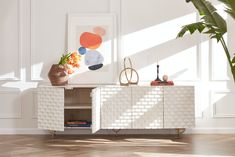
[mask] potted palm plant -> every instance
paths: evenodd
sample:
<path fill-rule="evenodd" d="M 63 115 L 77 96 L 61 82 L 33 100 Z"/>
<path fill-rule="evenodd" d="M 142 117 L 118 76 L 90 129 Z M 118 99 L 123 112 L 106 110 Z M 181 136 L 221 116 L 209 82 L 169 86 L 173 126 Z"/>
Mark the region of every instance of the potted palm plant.
<path fill-rule="evenodd" d="M 200 33 L 207 34 L 209 35 L 211 39 L 215 39 L 222 44 L 225 53 L 230 67 L 234 82 L 235 82 L 235 56 L 232 56 L 230 53 L 223 36 L 227 31 L 227 27 L 226 22 L 218 13 L 216 9 L 212 4 L 212 3 L 206 0 L 186 0 L 186 2 L 192 2 L 195 7 L 198 11 L 201 17 L 199 22 L 194 23 L 183 26 L 181 30 L 178 34 L 177 37 L 183 37 L 187 31 L 191 33 L 189 34 L 193 34 L 195 31 L 199 31 Z M 226 5 L 225 11 L 235 20 L 235 0 L 218 0 Z"/>

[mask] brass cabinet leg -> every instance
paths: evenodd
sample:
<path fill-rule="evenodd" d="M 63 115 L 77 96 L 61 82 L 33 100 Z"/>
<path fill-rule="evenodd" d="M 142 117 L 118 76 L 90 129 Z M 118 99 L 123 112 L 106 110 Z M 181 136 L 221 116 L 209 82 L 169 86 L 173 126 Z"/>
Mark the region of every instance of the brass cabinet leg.
<path fill-rule="evenodd" d="M 177 136 L 177 138 L 180 138 L 180 134 L 181 136 L 185 131 L 187 129 L 183 128 L 176 128 Z"/>
<path fill-rule="evenodd" d="M 115 136 L 117 136 L 118 132 L 122 129 L 112 129 L 113 132 L 115 132 Z"/>
<path fill-rule="evenodd" d="M 51 137 L 54 138 L 56 134 L 55 135 L 56 131 L 52 130 L 50 130 Z"/>

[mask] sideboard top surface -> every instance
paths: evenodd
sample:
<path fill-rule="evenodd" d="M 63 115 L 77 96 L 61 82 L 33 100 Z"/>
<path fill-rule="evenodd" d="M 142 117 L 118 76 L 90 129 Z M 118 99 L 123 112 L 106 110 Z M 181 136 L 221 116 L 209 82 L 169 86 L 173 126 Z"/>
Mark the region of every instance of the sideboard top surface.
<path fill-rule="evenodd" d="M 142 85 L 137 85 L 125 86 L 121 86 L 118 84 L 115 85 L 115 84 L 110 85 L 106 84 L 99 84 L 101 85 L 93 84 L 70 84 L 63 86 L 53 86 L 49 83 L 42 83 L 37 86 L 39 87 L 48 87 L 63 88 L 67 89 L 78 88 L 90 88 L 105 87 L 109 87 L 113 88 L 118 87 L 124 88 L 137 87 L 149 87 L 153 88 L 160 87 L 165 87 L 169 88 L 174 87 L 195 87 L 193 86 L 186 85 L 182 85 L 166 86 L 158 86 Z"/>

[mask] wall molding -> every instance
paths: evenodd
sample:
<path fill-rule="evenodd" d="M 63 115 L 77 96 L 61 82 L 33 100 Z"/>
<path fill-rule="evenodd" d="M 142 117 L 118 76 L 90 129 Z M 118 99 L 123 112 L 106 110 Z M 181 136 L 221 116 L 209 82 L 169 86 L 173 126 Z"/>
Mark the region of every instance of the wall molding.
<path fill-rule="evenodd" d="M 19 97 L 20 105 L 19 103 L 20 107 L 20 110 L 17 115 L 11 114 L 7 114 L 1 115 L 0 113 L 0 119 L 21 119 L 22 117 L 22 99 L 21 92 L 19 91 L 5 90 L 4 91 L 0 91 L 0 95 L 5 94 L 13 95 L 17 95 Z"/>
<path fill-rule="evenodd" d="M 18 29 L 18 62 L 17 73 L 16 77 L 0 77 L 0 81 L 20 81 L 22 79 L 21 76 L 22 60 L 22 33 L 23 35 L 22 30 L 23 32 L 22 27 L 23 29 L 22 24 L 23 26 L 22 19 L 23 19 L 22 14 L 22 0 L 17 0 L 17 4 L 18 14 L 17 18 L 18 20 L 17 19 Z"/>
<path fill-rule="evenodd" d="M 187 129 L 185 133 L 186 134 L 235 134 L 235 128 L 194 128 L 190 129 Z"/>
<path fill-rule="evenodd" d="M 115 22 L 115 29 L 116 33 L 115 31 L 116 39 L 114 40 L 115 46 L 116 54 L 116 58 L 115 58 L 117 63 L 117 67 L 116 68 L 117 72 L 121 71 L 121 60 L 122 62 L 121 55 L 121 51 L 122 53 L 121 47 L 122 45 L 121 40 L 122 42 L 121 37 L 121 23 L 122 25 L 121 18 L 122 14 L 121 9 L 121 1 L 123 0 L 110 0 L 109 2 L 110 4 L 109 8 L 109 12 L 114 14 L 116 15 Z M 116 75 L 114 75 L 117 79 L 118 77 L 117 73 Z"/>
<path fill-rule="evenodd" d="M 38 128 L 0 128 L 0 134 L 7 134 L 11 135 L 20 134 L 50 134 L 46 131 L 37 129 Z"/>
<path fill-rule="evenodd" d="M 235 114 L 219 114 L 215 111 L 217 110 L 216 107 L 217 103 L 215 103 L 217 102 L 213 103 L 213 98 L 216 93 L 220 93 L 224 94 L 228 93 L 232 94 L 230 93 L 234 93 L 235 96 L 235 92 L 234 92 L 230 90 L 219 90 L 217 91 L 211 91 L 210 96 L 210 106 L 212 106 L 212 117 L 215 118 L 235 118 Z"/>
<path fill-rule="evenodd" d="M 228 74 L 227 78 L 225 75 L 223 79 L 216 78 L 215 75 L 216 70 L 215 69 L 214 65 L 216 64 L 215 59 L 214 59 L 216 54 L 215 53 L 213 50 L 214 50 L 213 46 L 215 43 L 215 41 L 211 40 L 209 40 L 209 59 L 210 67 L 209 65 L 210 73 L 210 81 L 229 81 L 230 79 Z M 227 61 L 226 59 L 227 68 L 227 72 L 230 73 L 229 66 Z M 218 43 L 216 42 L 216 44 L 220 44 Z"/>
<path fill-rule="evenodd" d="M 195 118 L 198 119 L 203 119 L 204 117 L 204 115 L 203 111 L 200 111 L 200 114 L 195 114 Z"/>
<path fill-rule="evenodd" d="M 34 77 L 33 75 L 35 72 L 33 66 L 35 60 L 36 46 L 36 19 L 35 19 L 36 17 L 35 12 L 36 8 L 35 4 L 35 0 L 30 0 L 30 16 L 31 14 L 30 19 L 30 77 L 31 81 L 42 81 L 43 79 L 38 77 Z"/>

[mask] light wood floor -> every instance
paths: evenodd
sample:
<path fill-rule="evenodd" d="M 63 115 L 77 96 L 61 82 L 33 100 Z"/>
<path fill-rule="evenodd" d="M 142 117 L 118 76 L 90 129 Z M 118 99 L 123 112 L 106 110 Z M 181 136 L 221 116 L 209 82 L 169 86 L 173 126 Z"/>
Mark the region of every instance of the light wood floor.
<path fill-rule="evenodd" d="M 117 137 L 113 136 L 65 136 L 59 135 L 54 139 L 47 135 L 0 135 L 0 156 L 3 157 L 228 157 L 235 156 L 235 135 L 183 135 L 183 138 L 177 139 L 172 135 L 166 136 L 148 135 L 144 136 L 130 135 L 127 136 L 119 135 Z"/>

